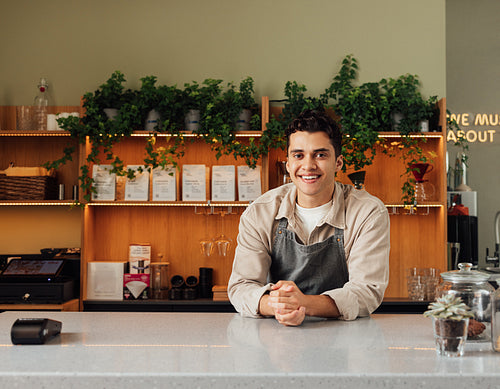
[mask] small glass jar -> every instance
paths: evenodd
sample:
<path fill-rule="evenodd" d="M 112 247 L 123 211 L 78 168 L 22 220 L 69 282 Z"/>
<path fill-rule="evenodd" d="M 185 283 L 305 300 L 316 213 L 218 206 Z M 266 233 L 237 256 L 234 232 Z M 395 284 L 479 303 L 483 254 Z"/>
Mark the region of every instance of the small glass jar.
<path fill-rule="evenodd" d="M 492 301 L 492 309 L 491 332 L 491 341 L 493 350 L 500 353 L 500 288 L 497 288 L 493 294 Z M 500 278 L 496 278 L 495 281 L 500 287 Z"/>
<path fill-rule="evenodd" d="M 440 289 L 440 295 L 451 294 L 461 298 L 465 304 L 471 308 L 474 316 L 469 322 L 469 327 L 467 341 L 485 342 L 490 341 L 491 326 L 492 298 L 495 290 L 488 281 L 491 276 L 486 273 L 472 270 L 472 263 L 458 263 L 458 270 L 441 273 L 443 280 Z"/>

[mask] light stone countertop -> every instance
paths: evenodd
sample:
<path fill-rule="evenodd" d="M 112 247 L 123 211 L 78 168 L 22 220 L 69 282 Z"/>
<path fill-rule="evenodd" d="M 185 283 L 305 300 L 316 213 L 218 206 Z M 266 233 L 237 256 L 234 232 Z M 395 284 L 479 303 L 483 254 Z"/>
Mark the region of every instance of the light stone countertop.
<path fill-rule="evenodd" d="M 436 356 L 431 320 L 420 315 L 379 314 L 349 322 L 334 320 L 309 319 L 299 327 L 283 327 L 273 319 L 252 319 L 229 313 L 132 313 L 80 312 L 9 312 L 0 313 L 0 382 L 2 387 L 31 388 L 163 388 L 167 387 L 184 388 L 253 388 L 257 387 L 288 388 L 350 388 L 497 388 L 500 384 L 500 354 L 493 352 L 489 343 L 467 343 L 464 357 L 450 358 Z M 40 317 L 62 321 L 62 334 L 45 345 L 12 345 L 9 332 L 15 319 L 27 317 Z"/>

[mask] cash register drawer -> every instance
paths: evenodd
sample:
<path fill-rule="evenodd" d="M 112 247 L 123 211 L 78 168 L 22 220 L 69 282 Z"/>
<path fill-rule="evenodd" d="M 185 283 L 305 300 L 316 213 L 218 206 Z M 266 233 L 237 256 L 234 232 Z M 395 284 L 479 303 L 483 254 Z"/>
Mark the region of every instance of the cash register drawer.
<path fill-rule="evenodd" d="M 74 279 L 67 279 L 55 280 L 51 282 L 0 282 L 0 303 L 51 303 L 56 304 L 65 302 L 76 297 Z"/>

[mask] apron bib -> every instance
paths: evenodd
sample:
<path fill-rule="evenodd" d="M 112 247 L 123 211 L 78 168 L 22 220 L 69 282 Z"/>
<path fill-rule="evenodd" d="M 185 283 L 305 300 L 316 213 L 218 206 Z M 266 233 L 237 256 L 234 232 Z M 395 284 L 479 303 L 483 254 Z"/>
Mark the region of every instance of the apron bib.
<path fill-rule="evenodd" d="M 276 233 L 271 256 L 272 260 L 270 271 L 270 282 L 275 283 L 281 280 L 293 281 L 304 294 L 317 295 L 329 290 L 343 287 L 348 280 L 348 272 L 345 255 L 344 245 L 343 230 L 335 228 L 335 234 L 324 241 L 310 245 L 303 245 L 297 242 L 294 233 L 287 229 L 288 222 L 286 218 L 282 218 L 279 223 Z"/>

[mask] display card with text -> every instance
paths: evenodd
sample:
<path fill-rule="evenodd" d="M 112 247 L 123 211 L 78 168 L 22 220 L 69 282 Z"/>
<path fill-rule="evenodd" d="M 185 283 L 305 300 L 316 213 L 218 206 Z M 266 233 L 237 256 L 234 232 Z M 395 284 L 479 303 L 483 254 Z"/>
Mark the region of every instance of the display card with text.
<path fill-rule="evenodd" d="M 109 165 L 93 165 L 93 173 L 94 187 L 96 191 L 95 193 L 92 193 L 92 200 L 97 201 L 99 200 L 104 201 L 114 201 L 115 199 L 116 173 L 109 173 L 113 166 Z"/>
<path fill-rule="evenodd" d="M 176 168 L 173 166 L 168 166 L 164 168 L 160 167 L 155 168 L 152 173 L 152 186 L 153 190 L 152 195 L 152 201 L 177 201 Z"/>
<path fill-rule="evenodd" d="M 142 201 L 147 201 L 149 198 L 149 173 L 144 166 L 140 165 L 128 165 L 127 168 L 134 171 L 135 177 L 132 179 L 127 178 L 125 186 L 125 200 Z"/>
<path fill-rule="evenodd" d="M 192 165 L 183 165 L 182 170 L 182 201 L 206 201 L 206 166 L 202 164 L 196 164 Z"/>
<path fill-rule="evenodd" d="M 212 201 L 235 201 L 235 165 L 214 165 L 212 168 Z"/>
<path fill-rule="evenodd" d="M 241 165 L 243 166 L 238 166 L 238 196 L 240 201 L 253 201 L 261 195 L 261 167 L 257 166 L 253 169 L 245 165 Z"/>

